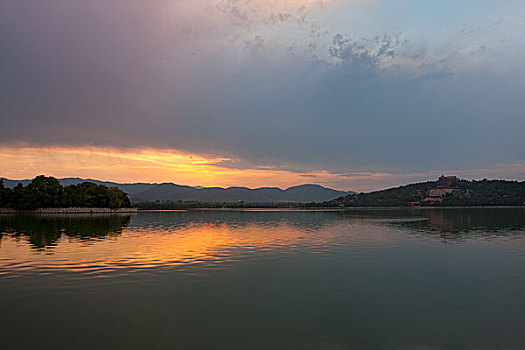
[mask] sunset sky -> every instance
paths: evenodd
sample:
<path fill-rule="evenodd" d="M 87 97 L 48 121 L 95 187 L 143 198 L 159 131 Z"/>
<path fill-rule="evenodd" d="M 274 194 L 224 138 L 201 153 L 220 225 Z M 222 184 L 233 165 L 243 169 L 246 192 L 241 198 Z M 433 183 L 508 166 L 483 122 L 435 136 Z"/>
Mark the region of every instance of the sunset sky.
<path fill-rule="evenodd" d="M 289 186 L 313 182 L 337 189 L 365 191 L 436 178 L 443 173 L 468 178 L 496 178 L 525 180 L 525 6 L 524 0 L 451 0 L 433 1 L 411 0 L 103 0 L 79 1 L 63 0 L 1 0 L 0 11 L 0 177 L 23 179 L 43 174 L 59 177 L 79 177 L 124 182 L 171 182 L 187 185 L 216 186 Z"/>

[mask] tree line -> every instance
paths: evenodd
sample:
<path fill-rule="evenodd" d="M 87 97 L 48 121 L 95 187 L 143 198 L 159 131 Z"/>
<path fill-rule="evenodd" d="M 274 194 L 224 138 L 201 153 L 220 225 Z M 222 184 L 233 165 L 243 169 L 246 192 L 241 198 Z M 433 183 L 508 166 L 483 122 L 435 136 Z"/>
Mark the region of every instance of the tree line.
<path fill-rule="evenodd" d="M 5 208 L 11 208 L 17 210 L 32 210 L 43 208 L 78 207 L 97 208 L 110 208 L 114 209 L 131 207 L 131 203 L 127 194 L 117 187 L 109 187 L 88 182 L 63 187 L 56 178 L 40 175 L 35 178 L 26 186 L 20 183 L 13 189 L 5 187 L 2 179 L 0 179 L 0 207 Z"/>

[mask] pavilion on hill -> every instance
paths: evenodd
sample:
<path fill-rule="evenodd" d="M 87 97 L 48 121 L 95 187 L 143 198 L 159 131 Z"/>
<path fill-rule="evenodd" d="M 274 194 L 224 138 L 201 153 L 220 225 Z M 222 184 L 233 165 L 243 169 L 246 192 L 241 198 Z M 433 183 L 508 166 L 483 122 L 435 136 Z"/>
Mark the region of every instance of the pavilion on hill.
<path fill-rule="evenodd" d="M 437 188 L 440 189 L 448 189 L 453 188 L 454 183 L 457 179 L 457 177 L 455 176 L 447 176 L 441 175 L 438 179 L 437 184 Z"/>

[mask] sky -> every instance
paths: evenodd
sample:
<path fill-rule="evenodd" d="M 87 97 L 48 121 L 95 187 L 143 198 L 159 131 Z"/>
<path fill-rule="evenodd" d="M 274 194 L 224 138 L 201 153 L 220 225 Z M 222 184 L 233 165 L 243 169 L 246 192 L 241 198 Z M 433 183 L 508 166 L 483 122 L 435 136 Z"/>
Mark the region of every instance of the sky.
<path fill-rule="evenodd" d="M 443 173 L 470 179 L 494 178 L 525 180 L 525 38 L 525 3 L 521 0 L 441 0 L 149 0 L 78 1 L 62 0 L 0 0 L 0 176 L 15 179 L 30 178 L 40 174 L 62 177 L 81 177 L 123 182 L 170 182 L 197 186 L 278 186 L 283 188 L 304 183 L 315 183 L 343 190 L 367 191 L 436 178 Z"/>

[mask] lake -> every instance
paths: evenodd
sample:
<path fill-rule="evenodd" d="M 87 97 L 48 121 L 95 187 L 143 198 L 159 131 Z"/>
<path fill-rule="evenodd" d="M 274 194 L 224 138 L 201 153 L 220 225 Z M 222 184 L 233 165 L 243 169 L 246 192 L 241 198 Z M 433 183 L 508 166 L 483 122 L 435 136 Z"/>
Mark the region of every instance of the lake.
<path fill-rule="evenodd" d="M 377 349 L 525 349 L 525 209 L 466 209 L 311 211 L 252 210 L 246 211 L 214 210 L 142 212 L 132 216 L 0 216 L 0 334 L 3 349 Z"/>

